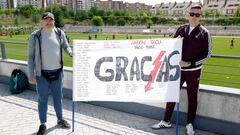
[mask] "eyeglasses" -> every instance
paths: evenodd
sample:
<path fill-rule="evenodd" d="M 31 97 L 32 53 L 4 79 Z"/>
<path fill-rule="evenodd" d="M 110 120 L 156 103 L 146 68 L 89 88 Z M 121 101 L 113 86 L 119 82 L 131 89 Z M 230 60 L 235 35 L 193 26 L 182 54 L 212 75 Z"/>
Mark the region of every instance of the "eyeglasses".
<path fill-rule="evenodd" d="M 202 15 L 199 13 L 189 12 L 189 15 L 192 17 L 196 16 L 194 17 L 200 17 Z"/>

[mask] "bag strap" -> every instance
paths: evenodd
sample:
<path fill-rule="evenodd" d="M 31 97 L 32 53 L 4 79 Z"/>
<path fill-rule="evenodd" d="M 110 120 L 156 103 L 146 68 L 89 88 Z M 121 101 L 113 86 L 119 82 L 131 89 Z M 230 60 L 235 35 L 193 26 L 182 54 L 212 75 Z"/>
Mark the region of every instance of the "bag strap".
<path fill-rule="evenodd" d="M 39 44 L 39 50 L 41 59 L 42 59 L 41 46 L 41 33 L 42 27 L 41 29 L 37 31 L 34 35 L 37 39 Z M 35 39 L 35 38 L 34 37 L 34 39 Z M 35 40 L 35 42 L 36 42 L 36 41 Z"/>
<path fill-rule="evenodd" d="M 61 45 L 62 41 L 61 35 L 62 33 L 60 28 L 55 28 L 58 30 L 56 31 L 59 38 L 60 48 L 60 53 L 61 57 L 60 55 L 61 59 L 60 61 L 61 67 L 62 70 L 63 68 L 63 64 L 62 51 L 62 43 Z"/>
<path fill-rule="evenodd" d="M 11 74 L 11 76 L 16 77 L 17 73 L 20 73 L 22 71 L 19 69 L 14 69 Z"/>

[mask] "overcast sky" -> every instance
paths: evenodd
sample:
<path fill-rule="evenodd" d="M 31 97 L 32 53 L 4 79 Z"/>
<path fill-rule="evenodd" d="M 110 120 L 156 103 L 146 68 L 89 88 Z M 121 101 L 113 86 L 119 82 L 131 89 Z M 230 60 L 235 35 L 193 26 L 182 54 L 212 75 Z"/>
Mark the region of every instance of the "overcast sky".
<path fill-rule="evenodd" d="M 122 1 L 132 3 L 138 2 L 143 3 L 147 3 L 145 4 L 152 5 L 159 4 L 163 2 L 165 3 L 172 2 L 172 3 L 176 1 L 179 3 L 183 2 L 184 1 L 189 2 L 190 1 L 197 2 L 200 0 L 112 0 L 115 1 Z"/>

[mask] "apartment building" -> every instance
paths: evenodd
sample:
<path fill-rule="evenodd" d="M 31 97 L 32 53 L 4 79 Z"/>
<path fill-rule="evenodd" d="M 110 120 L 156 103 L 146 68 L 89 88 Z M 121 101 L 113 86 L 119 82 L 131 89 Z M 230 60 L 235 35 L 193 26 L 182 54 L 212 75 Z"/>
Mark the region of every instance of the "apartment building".
<path fill-rule="evenodd" d="M 151 12 L 151 10 L 153 6 L 151 5 L 141 4 L 142 6 L 142 10 L 146 12 Z"/>
<path fill-rule="evenodd" d="M 100 1 L 100 6 L 99 7 L 103 9 L 112 9 L 112 2 L 113 4 L 112 0 L 108 0 L 110 1 Z"/>
<path fill-rule="evenodd" d="M 203 9 L 205 10 L 203 11 L 207 11 L 213 14 L 217 12 L 219 12 L 221 15 L 224 11 L 223 10 L 225 9 L 223 9 L 225 5 L 227 0 L 207 0 L 209 1 L 204 1 L 208 3 L 204 3 Z"/>
<path fill-rule="evenodd" d="M 99 0 L 95 0 L 94 5 L 96 7 L 100 7 L 100 5 L 101 1 Z"/>
<path fill-rule="evenodd" d="M 46 7 L 46 0 L 14 0 L 14 3 L 16 3 L 16 7 L 20 7 L 30 4 L 34 6 L 32 7 L 39 8 L 37 9 L 44 7 Z"/>
<path fill-rule="evenodd" d="M 67 7 L 66 5 L 67 9 L 68 9 L 72 10 L 74 6 L 74 0 L 67 0 Z"/>
<path fill-rule="evenodd" d="M 147 12 L 151 12 L 152 6 L 147 5 L 142 3 L 137 2 L 135 3 L 127 3 L 127 2 L 123 4 L 123 9 L 126 10 L 130 11 L 131 12 L 141 12 L 142 11 Z"/>
<path fill-rule="evenodd" d="M 9 5 L 10 7 L 9 2 L 9 0 L 1 0 L 0 5 L 0 9 L 5 9 L 10 8 Z"/>
<path fill-rule="evenodd" d="M 157 14 L 159 11 L 161 14 L 160 7 L 165 3 L 159 3 L 161 4 L 157 4 L 153 6 L 151 10 L 150 10 L 152 14 Z"/>
<path fill-rule="evenodd" d="M 113 9 L 118 10 L 122 10 L 123 8 L 123 1 L 113 1 L 112 6 Z"/>
<path fill-rule="evenodd" d="M 97 0 L 96 2 L 98 3 L 95 5 L 98 5 L 99 2 L 99 6 L 97 6 L 101 8 L 104 9 L 111 9 L 122 10 L 124 8 L 123 5 L 123 1 L 111 1 L 113 0 L 103 1 Z"/>
<path fill-rule="evenodd" d="M 106 1 L 96 0 L 95 3 L 95 5 L 98 5 L 96 6 L 103 9 L 107 9 L 122 10 L 127 10 L 132 12 L 136 12 L 143 11 L 150 12 L 152 8 L 153 7 L 142 3 L 137 2 L 135 3 L 129 3 L 127 2 L 123 3 L 123 1 L 116 1 L 110 0 Z"/>
<path fill-rule="evenodd" d="M 69 0 L 1 0 L 0 3 L 0 9 L 4 9 L 13 8 L 21 7 L 29 4 L 33 5 L 36 8 L 43 8 L 50 4 L 56 4 L 67 5 L 67 1 Z"/>
<path fill-rule="evenodd" d="M 197 4 L 195 3 L 201 4 L 201 2 L 187 2 L 179 3 L 175 2 L 171 3 L 172 2 L 166 3 L 161 3 L 157 4 L 153 7 L 139 2 L 133 3 L 124 3 L 124 2 L 120 0 L 116 1 L 110 0 L 105 1 L 99 0 L 1 0 L 0 5 L 0 9 L 4 9 L 11 8 L 21 7 L 25 5 L 30 4 L 37 8 L 43 8 L 49 5 L 50 4 L 58 4 L 64 6 L 65 6 L 69 9 L 76 10 L 88 10 L 92 7 L 95 6 L 104 9 L 126 10 L 133 12 L 138 12 L 142 11 L 156 13 L 158 9 L 163 15 L 168 16 L 172 16 L 177 17 L 182 16 L 186 14 L 186 11 L 188 11 L 192 4 Z M 202 5 L 204 11 L 209 11 L 210 13 L 214 13 L 218 12 L 223 16 L 233 15 L 236 11 L 237 9 L 240 5 L 240 0 L 204 0 Z"/>
<path fill-rule="evenodd" d="M 189 12 L 190 6 L 196 4 L 200 4 L 203 8 L 203 12 L 207 11 L 214 14 L 214 13 L 218 12 L 221 14 L 219 15 L 226 16 L 233 15 L 236 11 L 237 9 L 240 5 L 240 0 L 204 0 L 202 5 L 201 1 L 197 2 L 191 2 L 176 3 L 178 2 L 173 3 L 169 2 L 170 3 L 164 3 L 156 4 L 151 10 L 151 12 L 157 14 L 155 13 L 159 10 L 163 15 L 167 16 L 171 17 L 169 16 L 179 17 L 185 15 L 188 10 Z"/>
<path fill-rule="evenodd" d="M 203 8 L 205 12 L 206 10 L 210 12 L 211 13 L 219 12 L 222 16 L 226 16 L 233 15 L 237 9 L 240 5 L 240 0 L 204 0 L 204 4 Z"/>
<path fill-rule="evenodd" d="M 63 1 L 63 6 L 66 6 L 68 9 L 73 10 L 88 10 L 95 5 L 95 0 L 66 0 L 66 2 Z"/>
<path fill-rule="evenodd" d="M 228 0 L 223 8 L 222 16 L 223 15 L 228 15 L 226 16 L 230 15 L 233 15 L 236 11 L 237 9 L 240 5 L 240 0 Z"/>
<path fill-rule="evenodd" d="M 176 5 L 170 10 L 172 11 L 172 15 L 176 17 L 180 17 L 185 15 L 187 11 L 187 8 L 191 6 L 192 2 L 184 2 L 182 3 L 176 3 Z"/>
<path fill-rule="evenodd" d="M 123 9 L 128 11 L 133 12 L 137 10 L 138 12 L 140 10 L 139 7 L 137 8 L 136 4 L 126 2 L 125 4 L 124 2 L 124 8 Z"/>
<path fill-rule="evenodd" d="M 83 10 L 89 10 L 92 6 L 93 8 L 95 4 L 95 0 L 85 0 L 84 7 L 83 5 Z"/>
<path fill-rule="evenodd" d="M 170 3 L 165 3 L 161 4 L 161 7 L 160 5 L 159 9 L 164 16 L 169 16 L 173 15 L 173 13 L 171 9 L 175 7 L 174 6 L 178 3 L 174 2 L 175 3 L 168 2 Z"/>
<path fill-rule="evenodd" d="M 138 3 L 123 3 L 123 1 L 119 0 L 120 1 L 107 0 L 109 1 L 95 0 L 1 0 L 0 4 L 0 8 L 3 9 L 12 8 L 21 7 L 25 5 L 30 4 L 34 6 L 36 8 L 42 8 L 46 7 L 51 4 L 56 4 L 60 5 L 65 6 L 69 9 L 76 10 L 88 10 L 92 7 L 95 6 L 104 9 L 124 10 L 128 10 L 134 12 L 144 11 L 149 12 L 152 8 L 153 7 L 142 3 L 136 2 Z"/>
<path fill-rule="evenodd" d="M 182 17 L 187 14 L 187 13 L 190 9 L 192 5 L 197 5 L 195 4 L 202 5 L 201 2 L 195 2 L 189 1 L 191 2 L 176 3 L 173 8 L 169 9 L 169 11 L 167 12 L 172 13 L 170 14 L 174 17 Z"/>

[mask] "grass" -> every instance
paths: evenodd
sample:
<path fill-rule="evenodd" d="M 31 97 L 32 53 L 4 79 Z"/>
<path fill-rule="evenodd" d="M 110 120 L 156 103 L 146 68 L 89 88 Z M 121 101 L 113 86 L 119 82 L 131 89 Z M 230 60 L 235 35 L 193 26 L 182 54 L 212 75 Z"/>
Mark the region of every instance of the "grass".
<path fill-rule="evenodd" d="M 237 66 L 234 68 L 229 68 L 218 66 L 206 66 L 208 65 L 203 66 L 203 72 L 202 77 L 201 84 L 206 84 L 220 86 L 230 87 L 235 88 L 239 88 L 240 90 L 240 84 L 234 84 L 224 83 L 220 81 L 230 82 L 240 82 L 240 63 L 240 59 L 228 59 L 212 58 L 205 63 L 208 64 L 214 64 L 228 66 Z M 212 41 L 213 45 L 212 54 L 215 55 L 239 56 L 240 56 L 240 38 L 235 38 L 235 46 L 231 50 L 229 46 L 230 44 L 231 37 L 212 37 Z M 15 59 L 20 60 L 27 60 L 27 45 L 15 44 L 7 44 L 6 47 L 7 58 Z M 28 36 L 30 35 L 17 35 L 12 38 L 8 36 L 0 36 L 0 41 L 8 41 L 23 42 L 27 42 Z M 67 33 L 68 37 L 70 37 L 70 44 L 72 44 L 72 40 L 75 39 L 83 39 L 88 40 L 89 36 L 91 36 L 91 39 L 95 39 L 95 35 L 93 34 L 75 34 Z M 163 38 L 162 36 L 156 35 L 131 35 L 133 40 L 134 39 L 159 38 Z M 72 66 L 72 60 L 64 53 L 63 54 L 64 65 L 66 66 Z M 105 40 L 106 38 L 109 40 L 113 38 L 113 35 L 105 34 L 100 34 L 102 35 L 97 35 L 97 40 Z M 126 39 L 126 35 L 120 35 L 115 35 L 115 39 Z M 205 72 L 212 72 L 223 73 L 227 75 L 215 74 L 211 74 Z M 219 81 L 221 82 L 205 81 L 207 80 L 211 80 Z M 231 76 L 230 74 L 234 74 L 235 76 Z M 130 34 L 129 37 L 130 39 Z"/>

